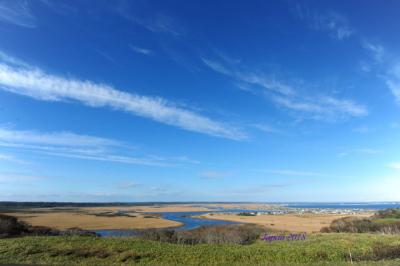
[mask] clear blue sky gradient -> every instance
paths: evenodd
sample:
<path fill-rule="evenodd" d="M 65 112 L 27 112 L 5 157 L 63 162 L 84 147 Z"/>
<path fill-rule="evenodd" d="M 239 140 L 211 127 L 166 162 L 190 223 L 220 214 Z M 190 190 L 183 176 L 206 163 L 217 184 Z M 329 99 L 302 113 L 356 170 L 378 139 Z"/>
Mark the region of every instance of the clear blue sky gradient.
<path fill-rule="evenodd" d="M 0 0 L 0 200 L 73 201 L 390 201 L 400 200 L 400 66 L 399 1 L 101 1 Z"/>

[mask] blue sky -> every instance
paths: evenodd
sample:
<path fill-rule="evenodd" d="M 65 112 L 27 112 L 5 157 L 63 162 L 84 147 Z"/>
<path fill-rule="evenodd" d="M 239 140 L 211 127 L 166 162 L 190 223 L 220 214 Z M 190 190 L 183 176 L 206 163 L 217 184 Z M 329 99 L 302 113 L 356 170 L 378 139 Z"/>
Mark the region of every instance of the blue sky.
<path fill-rule="evenodd" d="M 13 1 L 1 0 L 0 9 L 0 200 L 70 201 L 399 201 L 400 171 L 400 37 L 398 33 L 400 3 L 396 1 L 316 1 L 98 1 Z"/>

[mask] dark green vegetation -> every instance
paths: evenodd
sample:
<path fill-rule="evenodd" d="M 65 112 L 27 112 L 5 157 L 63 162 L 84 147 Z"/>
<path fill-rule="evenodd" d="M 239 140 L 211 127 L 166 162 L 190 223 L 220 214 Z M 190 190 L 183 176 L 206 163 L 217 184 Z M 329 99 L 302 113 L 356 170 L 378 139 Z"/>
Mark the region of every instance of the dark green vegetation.
<path fill-rule="evenodd" d="M 0 238 L 14 237 L 19 236 L 26 236 L 30 235 L 39 236 L 47 236 L 68 235 L 93 236 L 97 235 L 93 232 L 91 232 L 77 228 L 72 228 L 68 230 L 64 231 L 60 231 L 52 228 L 41 226 L 33 226 L 20 221 L 16 217 L 0 214 Z"/>
<path fill-rule="evenodd" d="M 238 213 L 237 215 L 242 216 L 256 216 L 257 214 L 256 213 L 246 212 L 240 212 L 242 213 Z"/>
<path fill-rule="evenodd" d="M 349 265 L 351 260 L 358 265 L 400 265 L 400 236 L 369 234 L 342 234 L 333 233 L 310 235 L 303 241 L 278 241 L 268 242 L 259 240 L 249 245 L 221 244 L 210 244 L 184 245 L 130 238 L 68 237 L 64 236 L 42 237 L 28 237 L 0 239 L 0 263 L 62 265 L 112 265 L 131 264 L 154 265 L 286 265 L 312 264 L 317 265 Z"/>
<path fill-rule="evenodd" d="M 400 209 L 397 209 L 392 208 L 388 209 L 380 210 L 374 215 L 374 218 L 387 219 L 400 219 Z"/>
<path fill-rule="evenodd" d="M 91 215 L 97 216 L 104 217 L 135 217 L 137 216 L 128 213 L 122 212 L 103 212 L 99 213 L 95 213 Z M 91 214 L 91 213 L 89 212 L 84 212 L 82 213 Z"/>
<path fill-rule="evenodd" d="M 141 239 L 180 244 L 221 244 L 225 243 L 247 245 L 255 242 L 261 235 L 267 231 L 265 227 L 249 224 L 241 224 L 239 225 L 234 224 L 230 225 L 224 225 L 204 226 L 191 230 L 182 231 L 166 230 L 145 230 L 140 236 Z"/>
<path fill-rule="evenodd" d="M 322 227 L 321 232 L 334 232 L 367 233 L 373 233 L 396 234 L 400 234 L 400 209 L 387 209 L 378 211 L 375 215 L 370 218 L 363 218 L 347 217 L 339 219 L 333 221 L 329 227 L 323 228 Z"/>

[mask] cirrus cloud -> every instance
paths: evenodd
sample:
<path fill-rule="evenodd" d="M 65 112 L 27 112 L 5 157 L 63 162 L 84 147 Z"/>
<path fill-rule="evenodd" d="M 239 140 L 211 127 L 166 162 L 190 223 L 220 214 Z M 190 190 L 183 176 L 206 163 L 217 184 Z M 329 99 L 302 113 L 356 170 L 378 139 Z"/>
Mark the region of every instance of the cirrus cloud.
<path fill-rule="evenodd" d="M 143 96 L 119 90 L 107 84 L 96 83 L 92 81 L 68 78 L 47 73 L 38 68 L 21 65 L 12 65 L 6 61 L 0 64 L 0 89 L 39 100 L 57 102 L 65 102 L 74 101 L 90 107 L 94 107 L 98 108 L 103 107 L 126 112 L 138 116 L 148 118 L 155 121 L 187 130 L 208 135 L 220 137 L 235 140 L 242 140 L 246 138 L 246 134 L 239 129 L 221 122 L 216 121 L 198 113 L 185 109 L 179 107 L 175 104 L 160 97 L 155 97 Z M 7 57 L 9 61 L 13 57 Z"/>

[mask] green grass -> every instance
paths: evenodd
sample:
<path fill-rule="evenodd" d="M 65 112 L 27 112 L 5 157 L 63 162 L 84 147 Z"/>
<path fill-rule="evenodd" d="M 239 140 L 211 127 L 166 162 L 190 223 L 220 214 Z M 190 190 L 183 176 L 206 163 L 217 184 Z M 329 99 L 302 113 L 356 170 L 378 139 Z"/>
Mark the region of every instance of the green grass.
<path fill-rule="evenodd" d="M 119 265 L 124 264 L 165 265 L 302 265 L 306 264 L 321 265 L 350 265 L 350 259 L 349 250 L 356 265 L 400 265 L 400 260 L 372 261 L 373 246 L 379 245 L 400 247 L 400 236 L 364 234 L 341 234 L 331 233 L 310 235 L 305 241 L 279 241 L 269 242 L 259 241 L 250 245 L 209 244 L 189 245 L 182 245 L 148 241 L 131 238 L 103 238 L 81 237 L 31 237 L 0 239 L 0 263 L 13 264 L 22 263 L 27 264 L 66 265 Z"/>

